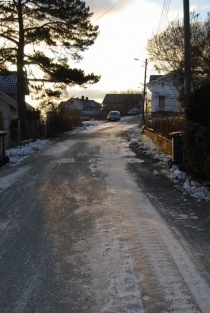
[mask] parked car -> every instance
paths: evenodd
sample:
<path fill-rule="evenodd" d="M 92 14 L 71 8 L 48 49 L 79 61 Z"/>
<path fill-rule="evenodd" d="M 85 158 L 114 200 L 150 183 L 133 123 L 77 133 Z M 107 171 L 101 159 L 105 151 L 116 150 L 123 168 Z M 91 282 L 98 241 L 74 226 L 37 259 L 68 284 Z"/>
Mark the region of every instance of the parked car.
<path fill-rule="evenodd" d="M 119 111 L 110 111 L 108 115 L 107 114 L 107 119 L 108 123 L 110 121 L 120 121 L 121 117 L 121 115 Z"/>
<path fill-rule="evenodd" d="M 134 108 L 135 109 L 131 109 L 128 113 L 128 115 L 133 116 L 135 116 L 140 114 L 139 110 Z"/>

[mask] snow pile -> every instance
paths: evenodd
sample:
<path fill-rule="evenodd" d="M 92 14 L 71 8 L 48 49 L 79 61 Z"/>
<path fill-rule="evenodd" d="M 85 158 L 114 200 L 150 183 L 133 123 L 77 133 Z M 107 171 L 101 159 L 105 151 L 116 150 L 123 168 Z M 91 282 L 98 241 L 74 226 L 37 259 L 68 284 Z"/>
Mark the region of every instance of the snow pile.
<path fill-rule="evenodd" d="M 39 150 L 48 145 L 51 143 L 50 140 L 45 139 L 43 140 L 39 140 L 41 139 L 34 141 L 22 146 L 17 146 L 16 148 L 6 149 L 6 153 L 5 153 L 9 158 L 9 164 L 12 165 L 19 164 L 26 158 L 37 150 Z"/>
<path fill-rule="evenodd" d="M 184 193 L 188 193 L 193 197 L 199 200 L 202 199 L 210 201 L 210 191 L 209 187 L 210 183 L 208 182 L 201 184 L 192 180 L 192 178 L 185 172 L 180 170 L 178 166 L 174 164 L 170 169 L 168 166 L 168 162 L 171 158 L 171 155 L 166 155 L 160 151 L 160 148 L 156 145 L 154 143 L 151 139 L 146 136 L 141 136 L 141 131 L 137 130 L 138 129 L 133 129 L 128 136 L 128 141 L 134 143 L 136 146 L 137 150 L 142 150 L 146 156 L 147 154 L 154 159 L 158 160 L 158 167 L 162 169 L 154 169 L 153 174 L 154 176 L 163 174 L 168 177 L 172 181 L 173 181 L 177 189 L 181 189 Z"/>
<path fill-rule="evenodd" d="M 20 164 L 23 160 L 36 151 L 41 149 L 52 142 L 51 140 L 45 139 L 41 140 L 39 139 L 37 140 L 29 143 L 25 145 L 16 147 L 17 148 L 6 149 L 6 150 L 5 154 L 10 158 L 9 165 L 11 165 Z M 99 125 L 102 122 L 96 121 L 87 121 L 89 122 L 84 122 L 81 127 L 76 128 L 73 130 L 66 133 L 70 134 L 74 134 L 87 129 L 88 128 Z"/>
<path fill-rule="evenodd" d="M 19 164 L 25 159 L 36 151 L 41 149 L 46 146 L 52 143 L 52 141 L 47 139 L 39 139 L 37 140 L 29 143 L 25 145 L 19 146 L 15 147 L 17 148 L 6 149 L 5 153 L 9 158 L 9 162 L 6 166 L 13 166 Z M 89 129 L 102 123 L 103 122 L 97 121 L 87 121 L 89 122 L 84 122 L 81 127 L 78 127 L 71 131 L 70 131 L 66 133 L 70 135 L 73 134 Z"/>
<path fill-rule="evenodd" d="M 208 201 L 210 200 L 210 191 L 209 187 L 206 186 L 209 185 L 208 182 L 201 184 L 192 180 L 191 177 L 184 172 L 179 170 L 178 168 L 179 167 L 174 165 L 172 168 L 173 169 L 169 169 L 167 175 L 173 182 L 177 184 L 181 184 L 181 188 L 183 191 L 188 193 L 195 198 L 200 199 L 204 199 Z M 180 187 L 178 186 L 177 186 L 178 188 Z"/>

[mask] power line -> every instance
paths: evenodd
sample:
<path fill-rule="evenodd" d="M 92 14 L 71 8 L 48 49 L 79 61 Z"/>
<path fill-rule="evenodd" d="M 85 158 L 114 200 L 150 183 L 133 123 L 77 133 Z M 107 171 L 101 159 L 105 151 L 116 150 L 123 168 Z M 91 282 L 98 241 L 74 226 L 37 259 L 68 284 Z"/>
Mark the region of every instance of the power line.
<path fill-rule="evenodd" d="M 101 15 L 94 21 L 92 22 L 94 23 L 100 19 L 109 12 L 115 7 L 121 3 L 121 2 L 125 0 L 121 0 L 116 4 L 111 7 L 111 8 L 106 11 Z"/>
<path fill-rule="evenodd" d="M 159 25 L 157 33 L 158 33 L 163 29 L 164 29 L 168 16 L 169 9 L 171 0 L 164 0 L 164 1 L 161 14 Z"/>

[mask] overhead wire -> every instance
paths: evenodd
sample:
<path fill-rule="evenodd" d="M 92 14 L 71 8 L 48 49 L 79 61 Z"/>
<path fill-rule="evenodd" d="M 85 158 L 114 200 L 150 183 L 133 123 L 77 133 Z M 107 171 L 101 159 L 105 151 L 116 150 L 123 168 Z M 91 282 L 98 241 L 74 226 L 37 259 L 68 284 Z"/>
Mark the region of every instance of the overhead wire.
<path fill-rule="evenodd" d="M 168 20 L 168 14 L 170 6 L 171 0 L 164 0 L 164 1 L 163 5 L 160 19 L 158 29 L 157 34 L 159 34 L 159 32 L 165 28 L 166 23 Z"/>
<path fill-rule="evenodd" d="M 92 22 L 94 23 L 100 19 L 114 8 L 119 5 L 122 1 L 123 1 L 125 0 L 120 0 L 119 2 L 114 5 L 109 9 L 106 11 L 95 20 Z"/>
<path fill-rule="evenodd" d="M 170 6 L 171 0 L 164 0 L 162 11 L 161 15 L 158 29 L 158 33 L 164 28 L 168 19 L 168 14 Z M 94 24 L 96 22 L 110 12 L 113 9 L 117 6 L 122 2 L 125 0 L 120 0 L 119 2 L 114 5 L 106 11 L 93 21 Z M 126 69 L 121 69 L 121 70 L 103 75 L 104 76 L 111 75 L 117 72 L 125 70 Z M 155 70 L 150 68 L 149 70 L 153 72 L 155 72 Z M 138 60 L 141 62 L 145 62 L 145 60 Z"/>

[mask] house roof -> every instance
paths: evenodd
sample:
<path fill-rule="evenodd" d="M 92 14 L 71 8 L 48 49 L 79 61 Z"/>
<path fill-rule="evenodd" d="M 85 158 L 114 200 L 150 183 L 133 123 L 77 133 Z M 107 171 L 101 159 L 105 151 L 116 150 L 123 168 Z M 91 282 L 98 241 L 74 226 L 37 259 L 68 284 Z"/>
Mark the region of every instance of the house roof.
<path fill-rule="evenodd" d="M 150 75 L 150 79 L 149 82 L 151 82 L 158 79 L 163 76 L 165 75 Z"/>
<path fill-rule="evenodd" d="M 77 103 L 86 108 L 95 109 L 97 109 L 102 106 L 97 102 L 94 100 L 84 99 L 72 98 L 72 100 L 73 100 Z"/>
<path fill-rule="evenodd" d="M 9 75 L 0 74 L 0 90 L 4 92 L 5 93 L 17 93 L 17 76 L 15 74 Z"/>
<path fill-rule="evenodd" d="M 151 88 L 153 85 L 162 83 L 163 82 L 170 82 L 172 81 L 174 86 L 178 87 L 182 85 L 181 80 L 179 73 L 178 74 L 175 70 L 164 75 L 151 75 L 150 77 L 150 81 L 145 85 L 149 88 Z"/>
<path fill-rule="evenodd" d="M 0 90 L 4 92 L 4 93 L 11 94 L 16 94 L 17 92 L 17 75 L 14 73 L 2 73 L 4 72 L 0 73 Z M 27 82 L 26 80 L 25 87 L 25 94 L 28 95 L 29 93 L 29 87 Z M 27 75 L 25 72 L 25 79 Z"/>
<path fill-rule="evenodd" d="M 75 106 L 76 104 L 86 109 L 99 109 L 101 108 L 101 104 L 97 102 L 94 100 L 89 100 L 88 98 L 84 98 L 82 97 L 81 99 L 77 98 L 71 98 L 66 101 L 61 102 L 60 104 L 61 106 L 72 105 L 74 104 Z"/>
<path fill-rule="evenodd" d="M 106 95 L 103 101 L 103 104 L 122 104 L 126 102 L 131 101 L 137 103 L 143 100 L 142 94 L 106 94 Z"/>

